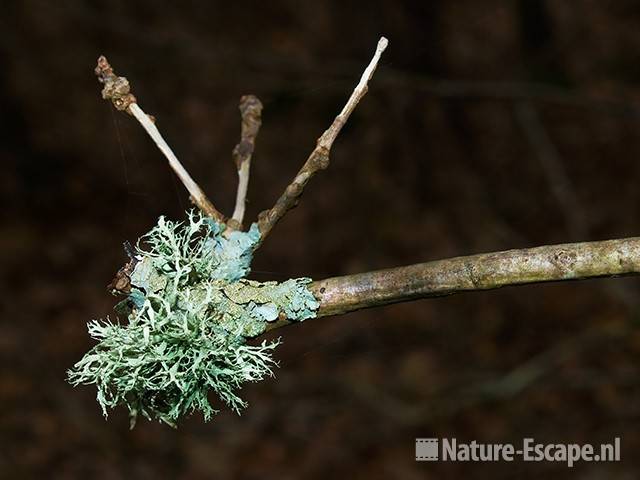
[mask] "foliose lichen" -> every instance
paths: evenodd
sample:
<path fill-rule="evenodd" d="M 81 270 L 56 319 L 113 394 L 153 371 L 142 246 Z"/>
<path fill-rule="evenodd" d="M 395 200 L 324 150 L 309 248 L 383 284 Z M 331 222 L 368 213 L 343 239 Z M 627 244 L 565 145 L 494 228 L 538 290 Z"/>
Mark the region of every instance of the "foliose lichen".
<path fill-rule="evenodd" d="M 97 385 L 97 399 L 106 418 L 109 409 L 122 404 L 129 408 L 132 427 L 140 414 L 149 419 L 157 419 L 173 426 L 180 417 L 200 410 L 207 421 L 218 411 L 209 401 L 210 390 L 238 414 L 247 404 L 236 394 L 245 382 L 258 381 L 273 374 L 272 367 L 277 366 L 272 354 L 280 340 L 251 345 L 246 341 L 264 332 L 268 323 L 283 315 L 290 320 L 301 321 L 315 316 L 320 305 L 308 288 L 309 278 L 292 279 L 279 283 L 247 280 L 253 252 L 260 239 L 258 227 L 254 223 L 247 232 L 235 231 L 225 233 L 225 225 L 190 211 L 187 222 L 177 223 L 160 218 L 157 225 L 138 242 L 136 263 L 130 277 L 131 291 L 118 310 L 127 312 L 127 323 L 95 320 L 88 324 L 89 334 L 99 342 L 67 374 L 72 385 L 93 384 Z"/>

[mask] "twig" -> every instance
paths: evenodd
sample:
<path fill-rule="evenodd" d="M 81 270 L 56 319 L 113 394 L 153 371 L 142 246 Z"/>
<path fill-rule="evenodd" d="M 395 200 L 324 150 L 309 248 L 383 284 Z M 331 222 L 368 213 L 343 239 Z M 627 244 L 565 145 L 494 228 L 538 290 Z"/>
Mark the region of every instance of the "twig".
<path fill-rule="evenodd" d="M 416 299 L 448 295 L 464 292 L 495 289 L 501 287 L 537 283 L 636 274 L 640 273 L 640 237 L 623 239 L 554 245 L 453 258 L 365 273 L 331 278 L 310 283 L 310 288 L 320 303 L 318 317 L 340 314 L 361 309 Z M 289 324 L 285 318 L 270 325 L 271 329 Z"/>
<path fill-rule="evenodd" d="M 131 93 L 129 83 L 126 78 L 116 76 L 107 60 L 104 56 L 99 56 L 95 72 L 100 82 L 104 84 L 102 95 L 104 99 L 111 100 L 113 104 L 118 110 L 122 110 L 134 116 L 150 136 L 167 159 L 170 165 L 189 193 L 194 204 L 210 217 L 220 222 L 224 221 L 224 217 L 212 204 L 201 189 L 188 173 L 165 141 L 154 123 L 153 118 L 146 114 L 138 105 L 135 96 Z"/>
<path fill-rule="evenodd" d="M 545 175 L 549 187 L 565 217 L 570 234 L 577 238 L 589 237 L 590 231 L 588 208 L 581 202 L 573 181 L 566 171 L 565 162 L 544 125 L 536 108 L 531 101 L 520 101 L 515 106 L 515 112 L 529 142 L 536 153 Z M 626 284 L 618 283 L 614 284 L 606 283 L 603 288 L 618 300 L 622 302 L 629 308 L 638 309 L 638 300 L 634 291 Z"/>
<path fill-rule="evenodd" d="M 234 211 L 231 218 L 228 222 L 230 226 L 236 229 L 240 229 L 244 218 L 248 185 L 250 173 L 250 167 L 252 155 L 255 147 L 255 141 L 261 125 L 261 114 L 263 106 L 259 99 L 252 95 L 241 96 L 239 108 L 241 113 L 242 122 L 241 127 L 241 140 L 236 146 L 233 151 L 233 158 L 237 168 L 239 179 L 236 200 Z"/>
<path fill-rule="evenodd" d="M 514 107 L 516 116 L 530 145 L 534 149 L 552 193 L 563 212 L 570 233 L 576 237 L 586 237 L 589 232 L 586 210 L 579 200 L 559 152 L 546 129 L 535 106 L 529 100 L 517 101 Z M 558 366 L 564 359 L 577 354 L 588 342 L 610 339 L 610 325 L 599 323 L 593 326 L 579 331 L 567 339 L 555 344 L 532 357 L 506 374 L 492 381 L 483 383 L 474 388 L 484 396 L 495 397 L 513 396 L 519 393 Z M 636 296 L 628 284 L 614 283 L 604 283 L 604 289 L 632 310 L 638 309 Z M 620 332 L 616 331 L 617 335 L 622 336 Z"/>
<path fill-rule="evenodd" d="M 331 125 L 318 140 L 315 148 L 293 180 L 271 209 L 263 212 L 259 216 L 258 223 L 261 234 L 261 242 L 267 236 L 275 225 L 287 212 L 296 205 L 308 181 L 319 171 L 328 168 L 330 150 L 336 138 L 357 105 L 367 92 L 369 82 L 375 70 L 381 55 L 388 45 L 388 40 L 382 36 L 379 41 L 373 58 L 363 73 L 361 78 L 340 114 L 336 117 Z"/>

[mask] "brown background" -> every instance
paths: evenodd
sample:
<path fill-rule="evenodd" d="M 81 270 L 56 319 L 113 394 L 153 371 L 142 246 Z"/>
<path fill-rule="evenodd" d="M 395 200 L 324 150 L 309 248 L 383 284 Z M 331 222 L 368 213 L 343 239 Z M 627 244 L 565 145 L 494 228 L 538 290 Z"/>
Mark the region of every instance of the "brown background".
<path fill-rule="evenodd" d="M 125 412 L 117 409 L 105 423 L 90 387 L 71 389 L 64 373 L 91 345 L 84 322 L 109 315 L 115 301 L 104 288 L 124 260 L 121 241 L 136 239 L 163 214 L 180 219 L 188 198 L 140 126 L 102 101 L 92 72 L 97 54 L 106 53 L 118 72 L 130 78 L 142 107 L 152 115 L 180 158 L 219 208 L 230 214 L 237 184 L 230 154 L 239 134 L 238 98 L 244 93 L 256 93 L 266 105 L 252 170 L 249 217 L 272 204 L 344 102 L 370 58 L 380 33 L 391 40 L 369 92 L 334 147 L 331 167 L 312 181 L 299 207 L 278 226 L 255 259 L 253 278 L 263 280 L 305 275 L 320 278 L 464 254 L 569 241 L 602 239 L 638 235 L 640 161 L 640 11 L 635 1 L 576 1 L 268 2 L 40 1 L 2 2 L 0 17 L 0 285 L 0 478 L 327 478 L 503 478 L 518 476 L 632 478 L 638 466 L 640 403 L 640 353 L 638 280 L 622 279 L 514 288 L 397 305 L 317 321 L 284 330 L 277 378 L 246 387 L 243 393 L 251 405 L 240 418 L 225 409 L 208 425 L 197 415 L 182 422 L 178 430 L 145 421 L 129 432 Z M 606 442 L 622 436 L 622 461 L 618 464 L 511 464 L 415 463 L 414 438 L 434 436 L 491 442 L 518 442 L 527 436 L 546 442 Z"/>

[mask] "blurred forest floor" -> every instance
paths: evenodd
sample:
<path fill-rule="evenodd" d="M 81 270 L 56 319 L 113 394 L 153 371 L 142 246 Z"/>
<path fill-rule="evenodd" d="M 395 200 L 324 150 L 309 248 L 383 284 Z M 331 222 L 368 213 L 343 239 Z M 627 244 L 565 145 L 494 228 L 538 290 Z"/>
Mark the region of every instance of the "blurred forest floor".
<path fill-rule="evenodd" d="M 472 253 L 565 242 L 639 235 L 640 177 L 640 7 L 634 1 L 486 1 L 253 3 L 118 1 L 80 2 L 4 1 L 0 18 L 0 201 L 0 279 L 3 293 L 0 321 L 0 478 L 327 478 L 475 478 L 520 476 L 634 478 L 639 467 L 640 353 L 638 279 L 619 279 L 524 287 L 402 304 L 321 320 L 283 330 L 276 378 L 248 387 L 244 393 L 251 405 L 240 418 L 225 409 L 209 425 L 192 416 L 176 430 L 144 421 L 129 432 L 125 411 L 115 411 L 105 423 L 90 388 L 71 389 L 64 373 L 91 345 L 84 323 L 112 314 L 113 299 L 104 288 L 125 260 L 121 244 L 146 232 L 161 214 L 180 219 L 190 202 L 157 150 L 136 123 L 101 100 L 93 70 L 98 54 L 106 54 L 119 74 L 129 77 L 142 107 L 153 116 L 180 159 L 218 207 L 230 214 L 237 184 L 230 153 L 239 136 L 238 100 L 242 94 L 255 93 L 266 105 L 252 169 L 248 219 L 273 204 L 351 92 L 382 33 L 391 41 L 368 93 L 334 146 L 331 167 L 313 180 L 298 207 L 279 224 L 255 259 L 253 278 L 261 280 L 308 276 L 314 279 Z M 615 464 L 513 464 L 415 463 L 414 438 L 434 436 L 486 442 L 519 442 L 525 436 L 544 442 L 601 443 L 622 436 L 622 462 Z"/>

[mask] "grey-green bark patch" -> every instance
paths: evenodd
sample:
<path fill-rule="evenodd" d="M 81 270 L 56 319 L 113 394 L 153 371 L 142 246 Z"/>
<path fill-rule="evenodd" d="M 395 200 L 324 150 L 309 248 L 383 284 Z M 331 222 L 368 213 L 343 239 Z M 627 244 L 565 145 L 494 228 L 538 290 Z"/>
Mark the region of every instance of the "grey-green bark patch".
<path fill-rule="evenodd" d="M 280 340 L 248 346 L 246 340 L 264 332 L 266 325 L 284 315 L 291 320 L 302 320 L 316 316 L 320 304 L 306 287 L 312 280 L 307 278 L 290 279 L 284 282 L 257 282 L 245 279 L 250 270 L 252 254 L 261 237 L 255 224 L 246 232 L 235 231 L 224 236 L 225 225 L 191 212 L 186 223 L 170 222 L 161 217 L 155 227 L 142 238 L 145 248 L 138 245 L 139 258 L 131 275 L 131 292 L 121 307 L 128 311 L 128 322 L 96 321 L 89 322 L 89 334 L 100 342 L 68 372 L 71 384 L 97 384 L 97 399 L 106 417 L 109 408 L 122 404 L 128 407 L 133 425 L 139 415 L 160 420 L 172 425 L 182 416 L 198 410 L 208 419 L 218 411 L 209 403 L 208 393 L 213 390 L 220 399 L 238 413 L 247 405 L 236 393 L 246 381 L 258 381 L 271 374 L 276 363 L 271 355 Z"/>

